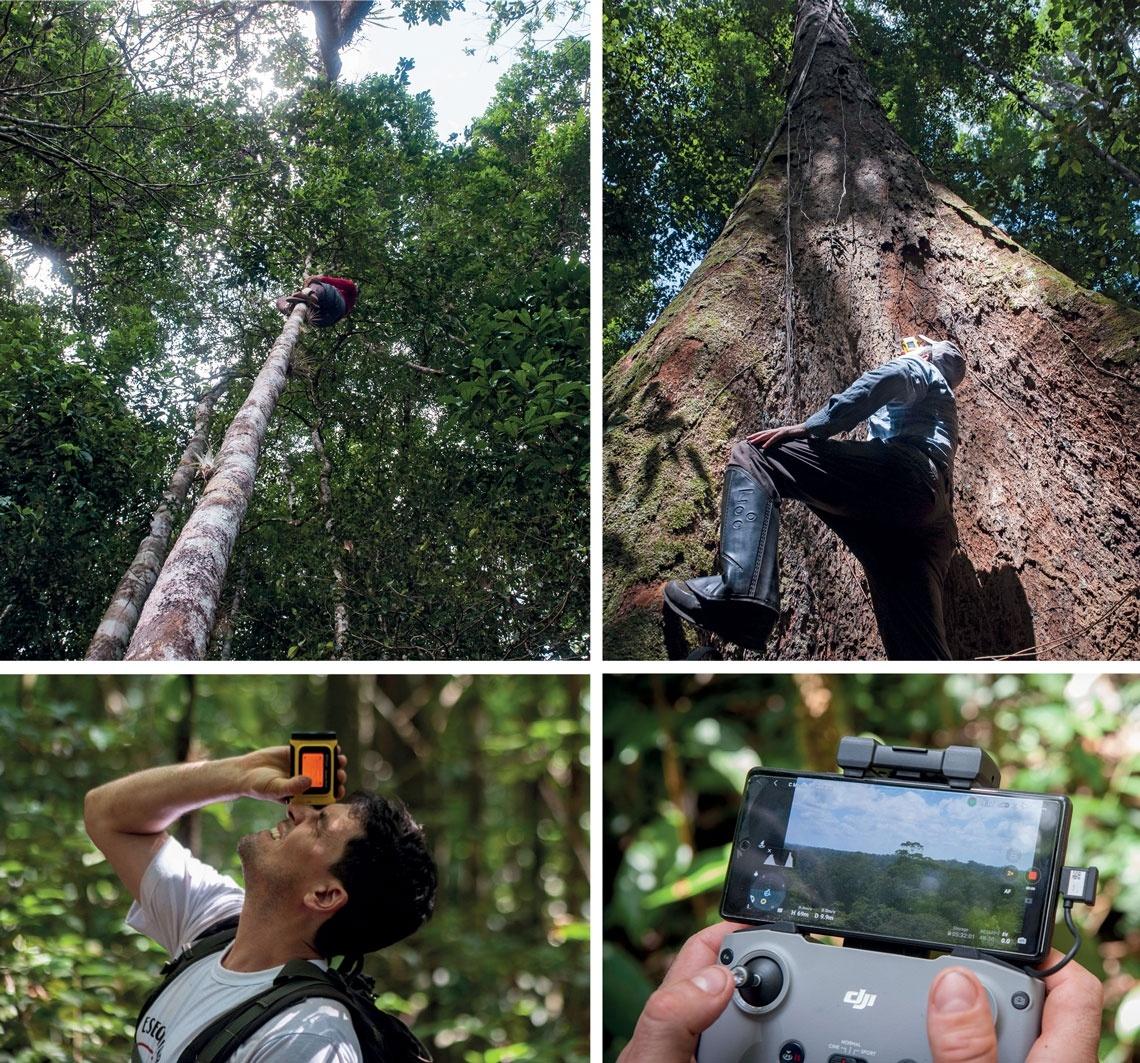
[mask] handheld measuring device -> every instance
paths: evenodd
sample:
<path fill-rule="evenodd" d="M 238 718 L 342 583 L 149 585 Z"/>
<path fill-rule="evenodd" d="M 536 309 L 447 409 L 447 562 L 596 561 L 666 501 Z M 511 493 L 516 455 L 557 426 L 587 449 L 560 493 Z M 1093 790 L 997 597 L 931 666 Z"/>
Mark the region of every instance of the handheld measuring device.
<path fill-rule="evenodd" d="M 335 802 L 337 737 L 334 731 L 304 731 L 292 733 L 290 737 L 290 777 L 307 776 L 312 780 L 310 787 L 303 793 L 292 798 L 294 803 L 312 805 L 327 805 Z"/>
<path fill-rule="evenodd" d="M 902 353 L 905 355 L 916 354 L 924 347 L 932 345 L 934 341 L 927 337 L 920 334 L 917 336 L 904 337 L 901 341 Z"/>

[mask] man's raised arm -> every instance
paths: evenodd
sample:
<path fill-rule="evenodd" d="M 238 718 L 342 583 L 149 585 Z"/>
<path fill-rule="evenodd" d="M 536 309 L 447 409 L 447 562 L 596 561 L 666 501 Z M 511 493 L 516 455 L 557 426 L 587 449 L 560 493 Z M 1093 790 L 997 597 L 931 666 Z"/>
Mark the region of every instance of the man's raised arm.
<path fill-rule="evenodd" d="M 305 776 L 289 777 L 290 759 L 289 746 L 278 746 L 222 760 L 194 762 L 148 769 L 99 786 L 87 793 L 84 806 L 85 829 L 94 844 L 104 854 L 127 889 L 137 901 L 143 873 L 168 836 L 165 829 L 185 813 L 215 802 L 232 800 L 244 796 L 280 802 L 306 790 L 312 781 Z"/>
<path fill-rule="evenodd" d="M 826 404 L 803 423 L 806 434 L 817 437 L 828 438 L 840 432 L 850 430 L 890 401 L 912 403 L 920 400 L 926 394 L 926 384 L 905 358 L 899 358 L 872 369 L 862 375 L 844 391 L 831 397 Z"/>

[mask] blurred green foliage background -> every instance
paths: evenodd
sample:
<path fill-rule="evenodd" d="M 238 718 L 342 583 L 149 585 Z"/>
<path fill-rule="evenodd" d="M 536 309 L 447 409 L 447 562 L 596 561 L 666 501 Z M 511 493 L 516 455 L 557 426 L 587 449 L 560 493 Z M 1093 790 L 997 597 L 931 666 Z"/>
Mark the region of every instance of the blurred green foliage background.
<path fill-rule="evenodd" d="M 1140 676 L 1037 674 L 1006 675 L 709 675 L 607 676 L 604 689 L 604 1058 L 613 1060 L 629 1036 L 644 1003 L 689 935 L 718 920 L 720 893 L 746 772 L 756 765 L 832 772 L 840 736 L 867 733 L 887 743 L 926 746 L 969 744 L 986 748 L 1002 767 L 1002 786 L 1011 789 L 1069 794 L 1074 808 L 1066 863 L 1097 865 L 1102 875 L 1096 906 L 1073 909 L 1085 940 L 1076 958 L 1106 985 L 1101 1058 L 1106 1063 L 1127 1063 L 1140 1040 Z M 1073 940 L 1061 924 L 1053 944 L 1066 950 Z"/>
<path fill-rule="evenodd" d="M 513 1060 L 585 1061 L 588 1053 L 588 879 L 587 677 L 577 676 L 54 676 L 0 676 L 0 1062 L 121 1061 L 129 1057 L 133 1020 L 163 961 L 163 951 L 122 924 L 131 900 L 82 830 L 82 800 L 87 789 L 112 777 L 185 757 L 219 757 L 286 741 L 292 729 L 335 728 L 350 759 L 350 785 L 398 793 L 425 826 L 441 872 L 436 916 L 414 937 L 369 958 L 382 1006 L 406 1019 L 440 1062 L 497 1063 Z M 180 822 L 178 835 L 206 860 L 239 878 L 236 838 L 279 819 L 279 809 L 260 801 L 210 806 Z"/>

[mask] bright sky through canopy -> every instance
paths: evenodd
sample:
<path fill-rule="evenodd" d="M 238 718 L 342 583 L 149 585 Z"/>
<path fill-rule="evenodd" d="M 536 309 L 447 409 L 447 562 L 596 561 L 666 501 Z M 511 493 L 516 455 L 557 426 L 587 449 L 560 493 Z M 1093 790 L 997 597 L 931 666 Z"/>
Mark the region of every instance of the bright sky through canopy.
<path fill-rule="evenodd" d="M 420 24 L 410 27 L 396 16 L 382 25 L 366 23 L 351 45 L 341 53 L 342 63 L 341 81 L 356 81 L 369 74 L 393 72 L 400 57 L 414 59 L 415 67 L 409 75 L 412 93 L 431 92 L 437 117 L 436 134 L 444 141 L 454 132 L 462 136 L 465 128 L 485 110 L 494 93 L 496 83 L 515 59 L 510 41 L 500 41 L 492 48 L 485 43 L 489 22 L 486 16 L 475 11 L 456 11 L 441 25 Z M 501 62 L 489 61 L 498 54 Z M 465 49 L 474 49 L 474 54 L 465 54 Z"/>

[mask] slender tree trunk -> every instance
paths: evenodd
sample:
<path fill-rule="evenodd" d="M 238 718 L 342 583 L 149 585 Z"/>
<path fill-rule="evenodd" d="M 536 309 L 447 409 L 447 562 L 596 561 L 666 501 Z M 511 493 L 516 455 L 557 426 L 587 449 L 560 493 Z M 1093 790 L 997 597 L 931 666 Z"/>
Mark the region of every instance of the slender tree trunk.
<path fill-rule="evenodd" d="M 182 530 L 144 608 L 126 655 L 126 660 L 196 660 L 204 657 L 213 627 L 232 549 L 253 490 L 261 446 L 278 400 L 286 385 L 289 363 L 307 311 L 304 304 L 296 304 L 242 406 L 227 431 L 212 474 L 199 501 Z"/>
<path fill-rule="evenodd" d="M 232 646 L 236 622 L 245 592 L 245 568 L 244 563 L 239 562 L 233 589 L 228 606 L 218 619 L 211 637 L 210 655 L 219 660 L 230 660 L 232 655 Z"/>
<path fill-rule="evenodd" d="M 209 429 L 214 407 L 229 385 L 233 374 L 228 371 L 217 384 L 200 399 L 196 412 L 194 430 L 157 508 L 152 516 L 149 533 L 140 543 L 134 559 L 121 580 L 93 637 L 86 656 L 90 660 L 119 660 L 123 658 L 143 607 L 157 579 L 168 548 L 174 518 L 184 504 L 195 476 L 201 468 L 201 459 L 208 449 Z"/>
<path fill-rule="evenodd" d="M 465 796 L 465 815 L 470 827 L 467 849 L 467 892 L 474 901 L 474 912 L 483 918 L 489 898 L 489 885 L 491 870 L 486 864 L 486 850 L 485 841 L 489 826 L 484 822 L 486 802 L 484 758 L 484 745 L 490 726 L 481 695 L 465 698 L 467 703 L 461 717 L 466 725 L 465 740 L 467 751 L 464 782 Z"/>
<path fill-rule="evenodd" d="M 348 758 L 349 768 L 349 791 L 356 790 L 362 770 L 360 732 L 360 677 L 333 673 L 325 677 L 324 725 L 337 733 L 341 749 Z"/>
<path fill-rule="evenodd" d="M 325 448 L 323 431 L 324 419 L 317 403 L 315 384 L 310 380 L 310 394 L 316 414 L 311 430 L 312 443 L 320 464 L 318 483 L 318 496 L 320 508 L 325 518 L 324 527 L 329 540 L 332 559 L 333 587 L 333 660 L 344 660 L 346 656 L 346 646 L 349 629 L 349 621 L 346 600 L 347 581 L 343 557 L 345 547 L 338 537 L 335 520 L 331 487 L 332 465 Z"/>
<path fill-rule="evenodd" d="M 186 694 L 182 714 L 176 725 L 174 748 L 174 760 L 179 763 L 188 763 L 196 758 L 194 747 L 194 718 L 196 698 L 196 676 L 186 674 L 183 678 Z M 201 814 L 197 809 L 182 815 L 176 826 L 176 837 L 194 856 L 201 856 Z"/>
<path fill-rule="evenodd" d="M 1138 508 L 1136 425 L 1140 411 L 1140 315 L 1078 285 L 1027 251 L 947 189 L 927 179 L 919 161 L 892 129 L 851 49 L 841 3 L 799 0 L 790 93 L 803 80 L 789 122 L 702 263 L 656 323 L 606 376 L 606 418 L 623 418 L 605 437 L 605 653 L 610 659 L 662 657 L 661 592 L 665 580 L 715 571 L 723 465 L 730 442 L 761 428 L 800 421 L 865 370 L 898 354 L 900 337 L 919 333 L 958 341 L 970 370 L 958 392 L 961 439 L 955 471 L 955 511 L 961 542 L 945 590 L 950 646 L 958 658 L 1011 654 L 1028 647 L 1039 658 L 1134 658 L 1140 610 L 1137 600 Z M 883 656 L 861 568 L 833 534 L 802 506 L 788 501 L 781 512 L 782 615 L 766 652 L 773 659 L 865 659 Z"/>

